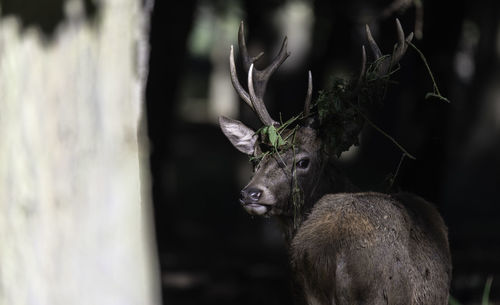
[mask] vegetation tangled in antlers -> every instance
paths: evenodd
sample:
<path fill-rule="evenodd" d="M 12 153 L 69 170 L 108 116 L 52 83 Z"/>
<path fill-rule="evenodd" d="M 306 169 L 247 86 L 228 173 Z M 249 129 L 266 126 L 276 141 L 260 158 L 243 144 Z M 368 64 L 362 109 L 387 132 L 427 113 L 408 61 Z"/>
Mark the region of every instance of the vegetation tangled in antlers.
<path fill-rule="evenodd" d="M 316 103 L 320 124 L 320 134 L 324 141 L 325 151 L 338 157 L 345 151 L 349 150 L 352 145 L 358 145 L 359 141 L 358 137 L 367 120 L 365 111 L 373 105 L 379 105 L 383 102 L 388 86 L 392 83 L 391 76 L 399 69 L 399 65 L 390 68 L 385 74 L 381 75 L 375 73 L 380 63 L 388 59 L 390 55 L 386 55 L 381 57 L 369 65 L 365 79 L 361 82 L 354 79 L 334 78 L 326 89 L 319 92 L 319 96 Z M 409 153 L 409 157 L 413 158 Z"/>
<path fill-rule="evenodd" d="M 298 124 L 309 116 L 318 115 L 320 135 L 323 139 L 324 151 L 338 157 L 352 146 L 359 144 L 359 135 L 366 122 L 380 132 L 395 144 L 402 152 L 404 157 L 416 159 L 395 140 L 367 118 L 366 111 L 374 105 L 382 105 L 389 85 L 396 83 L 390 78 L 399 70 L 399 60 L 406 50 L 406 46 L 411 46 L 418 54 L 422 60 L 428 72 L 433 84 L 433 92 L 426 93 L 425 98 L 434 97 L 449 103 L 448 99 L 441 95 L 427 61 L 421 51 L 411 42 L 412 34 L 405 38 L 398 20 L 397 22 L 399 41 L 395 46 L 392 54 L 383 55 L 372 37 L 368 26 L 366 29 L 369 42 L 376 59 L 366 67 L 366 54 L 363 46 L 363 55 L 362 70 L 359 78 L 334 78 L 324 90 L 319 91 L 319 95 L 313 106 L 314 110 L 310 113 L 303 112 L 285 122 L 280 122 L 278 127 L 271 125 L 262 127 L 258 131 L 261 142 L 267 146 L 260 155 L 252 157 L 252 161 L 258 161 L 268 154 L 275 153 L 279 155 L 279 151 L 287 149 L 293 146 L 294 133 L 295 129 L 290 127 Z M 282 135 L 288 130 L 286 137 Z"/>

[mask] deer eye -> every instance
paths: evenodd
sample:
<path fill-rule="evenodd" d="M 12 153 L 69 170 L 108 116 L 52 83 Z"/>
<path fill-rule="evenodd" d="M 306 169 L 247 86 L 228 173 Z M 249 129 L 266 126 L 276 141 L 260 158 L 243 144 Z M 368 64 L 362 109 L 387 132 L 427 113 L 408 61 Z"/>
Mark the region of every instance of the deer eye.
<path fill-rule="evenodd" d="M 309 163 L 309 159 L 305 158 L 300 160 L 296 163 L 296 167 L 302 169 L 306 169 L 308 167 Z"/>

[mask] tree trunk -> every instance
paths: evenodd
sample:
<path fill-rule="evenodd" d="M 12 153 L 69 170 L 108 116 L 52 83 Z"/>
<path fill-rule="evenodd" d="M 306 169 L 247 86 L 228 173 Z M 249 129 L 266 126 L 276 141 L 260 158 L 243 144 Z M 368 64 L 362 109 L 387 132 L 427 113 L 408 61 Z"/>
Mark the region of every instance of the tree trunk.
<path fill-rule="evenodd" d="M 160 304 L 156 258 L 152 234 L 149 178 L 147 168 L 147 150 L 144 146 L 142 109 L 146 75 L 149 11 L 141 6 L 143 0 L 99 0 L 99 10 L 93 22 L 86 21 L 80 0 L 66 2 L 66 16 L 50 41 L 44 40 L 38 30 L 31 28 L 21 31 L 18 20 L 13 16 L 0 20 L 0 304 L 84 305 L 95 304 Z"/>

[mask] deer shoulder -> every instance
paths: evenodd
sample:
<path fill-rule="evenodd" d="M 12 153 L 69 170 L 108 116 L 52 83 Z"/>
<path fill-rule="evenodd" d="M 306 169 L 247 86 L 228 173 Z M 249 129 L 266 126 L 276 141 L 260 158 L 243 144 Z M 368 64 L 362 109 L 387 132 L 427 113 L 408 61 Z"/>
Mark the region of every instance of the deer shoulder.
<path fill-rule="evenodd" d="M 290 248 L 291 262 L 297 282 L 303 287 L 304 298 L 311 304 L 343 304 L 364 303 L 367 299 L 373 304 L 447 304 L 447 293 L 451 271 L 450 256 L 448 247 L 446 226 L 436 210 L 431 204 L 416 196 L 405 193 L 390 195 L 375 193 L 341 193 L 326 195 L 319 200 L 297 231 Z"/>

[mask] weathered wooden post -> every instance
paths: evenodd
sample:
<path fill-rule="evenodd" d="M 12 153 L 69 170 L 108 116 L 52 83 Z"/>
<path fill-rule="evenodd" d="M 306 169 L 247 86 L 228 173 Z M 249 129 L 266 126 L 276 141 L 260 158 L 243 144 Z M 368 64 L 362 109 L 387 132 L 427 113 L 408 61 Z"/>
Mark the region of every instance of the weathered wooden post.
<path fill-rule="evenodd" d="M 49 42 L 44 41 L 36 29 L 21 30 L 16 16 L 0 19 L 0 304 L 86 305 L 93 304 L 160 304 L 155 250 L 152 236 L 151 209 L 145 142 L 143 133 L 143 94 L 147 72 L 149 10 L 138 0 L 101 0 L 95 22 L 87 22 L 83 16 L 81 0 L 67 1 L 66 16 Z"/>

